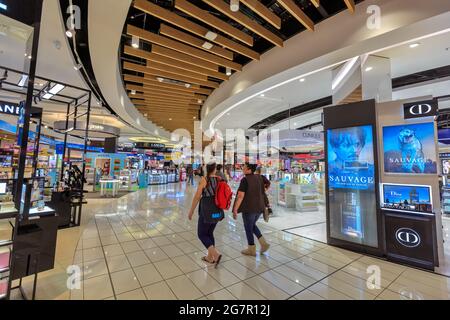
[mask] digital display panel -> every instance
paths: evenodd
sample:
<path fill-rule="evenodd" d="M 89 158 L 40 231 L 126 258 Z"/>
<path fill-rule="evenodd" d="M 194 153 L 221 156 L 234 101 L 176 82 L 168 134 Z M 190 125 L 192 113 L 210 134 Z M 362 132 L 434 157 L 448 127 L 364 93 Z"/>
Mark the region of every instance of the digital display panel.
<path fill-rule="evenodd" d="M 327 130 L 328 162 L 328 176 L 330 188 L 340 188 L 358 190 L 374 190 L 375 185 L 374 160 L 374 146 L 372 126 L 368 125 L 348 128 L 332 129 Z"/>
<path fill-rule="evenodd" d="M 382 191 L 382 203 L 381 205 L 383 209 L 423 213 L 433 213 L 432 204 L 431 186 L 413 185 L 389 184 L 382 184 L 381 193 Z"/>
<path fill-rule="evenodd" d="M 420 174 L 437 174 L 437 161 L 435 139 L 435 127 L 433 122 L 428 123 L 411 124 L 383 127 L 383 134 L 384 168 L 385 173 Z"/>

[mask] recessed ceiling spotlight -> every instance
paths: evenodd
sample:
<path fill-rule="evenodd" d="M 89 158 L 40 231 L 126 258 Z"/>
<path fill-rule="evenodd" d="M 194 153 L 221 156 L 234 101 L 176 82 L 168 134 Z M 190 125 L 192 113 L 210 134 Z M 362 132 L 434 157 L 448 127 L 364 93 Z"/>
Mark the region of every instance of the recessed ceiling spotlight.
<path fill-rule="evenodd" d="M 240 7 L 239 0 L 230 0 L 230 10 L 233 12 L 238 12 L 239 10 L 239 5 Z"/>
<path fill-rule="evenodd" d="M 191 86 L 191 84 L 187 83 L 185 85 L 186 88 L 190 88 Z"/>
<path fill-rule="evenodd" d="M 226 74 L 227 76 L 231 76 L 232 72 L 231 68 L 227 67 L 226 68 Z"/>
<path fill-rule="evenodd" d="M 298 81 L 303 82 L 305 82 L 306 79 L 304 78 L 302 78 Z"/>
<path fill-rule="evenodd" d="M 198 99 L 198 103 L 201 104 L 203 101 L 200 99 Z"/>
<path fill-rule="evenodd" d="M 48 126 L 46 125 L 43 127 L 46 129 L 48 129 Z"/>
<path fill-rule="evenodd" d="M 373 67 L 368 67 L 364 70 L 367 72 L 371 72 L 369 71 L 373 70 Z"/>
<path fill-rule="evenodd" d="M 260 97 L 265 97 L 265 94 L 261 94 Z"/>
<path fill-rule="evenodd" d="M 195 120 L 196 118 L 194 115 L 193 119 Z"/>
<path fill-rule="evenodd" d="M 421 44 L 419 43 L 413 43 L 408 46 L 411 48 L 415 48 L 419 46 Z"/>
<path fill-rule="evenodd" d="M 203 48 L 207 50 L 209 50 L 213 48 L 213 44 L 209 42 L 205 41 L 202 45 Z"/>
<path fill-rule="evenodd" d="M 28 59 L 30 59 L 31 61 L 32 57 L 31 54 L 30 56 L 29 54 Z"/>
<path fill-rule="evenodd" d="M 172 121 L 172 118 L 169 118 L 169 121 Z"/>
<path fill-rule="evenodd" d="M 139 47 L 139 38 L 136 36 L 132 36 L 132 47 L 136 49 L 140 48 Z"/>
<path fill-rule="evenodd" d="M 159 77 L 157 79 L 159 82 L 163 82 L 165 80 L 163 78 Z"/>
<path fill-rule="evenodd" d="M 75 32 L 74 30 L 67 30 L 66 32 L 66 36 L 70 38 L 72 38 L 74 36 Z"/>
<path fill-rule="evenodd" d="M 136 95 L 136 90 L 131 90 L 131 94 L 134 95 Z"/>

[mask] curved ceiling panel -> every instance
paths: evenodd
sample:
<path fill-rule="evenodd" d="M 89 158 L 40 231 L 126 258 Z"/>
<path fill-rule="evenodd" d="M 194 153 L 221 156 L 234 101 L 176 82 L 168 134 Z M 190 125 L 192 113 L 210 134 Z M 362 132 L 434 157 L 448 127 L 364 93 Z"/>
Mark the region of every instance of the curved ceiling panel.
<path fill-rule="evenodd" d="M 233 74 L 245 74 L 244 68 L 248 63 L 258 65 L 261 56 L 265 51 L 283 50 L 287 40 L 298 33 L 308 30 L 313 31 L 318 23 L 343 10 L 354 12 L 356 4 L 363 0 L 304 0 L 300 1 L 288 0 L 271 1 L 267 0 L 240 0 L 237 8 L 231 9 L 230 2 L 223 0 L 134 0 L 128 18 L 122 45 L 123 74 L 129 96 L 139 111 L 153 121 L 171 131 L 180 128 L 188 129 L 192 133 L 194 128 L 193 123 L 199 116 L 199 111 L 214 89 L 220 91 Z"/>
<path fill-rule="evenodd" d="M 126 20 L 131 2 L 131 0 L 111 1 L 113 0 L 97 0 L 95 1 L 89 1 L 89 44 L 92 63 L 93 68 L 98 85 L 108 103 L 115 112 L 122 118 L 138 130 L 151 136 L 156 136 L 168 139 L 170 136 L 169 132 L 165 131 L 143 117 L 136 109 L 128 97 L 122 81 L 118 52 L 124 24 Z"/>

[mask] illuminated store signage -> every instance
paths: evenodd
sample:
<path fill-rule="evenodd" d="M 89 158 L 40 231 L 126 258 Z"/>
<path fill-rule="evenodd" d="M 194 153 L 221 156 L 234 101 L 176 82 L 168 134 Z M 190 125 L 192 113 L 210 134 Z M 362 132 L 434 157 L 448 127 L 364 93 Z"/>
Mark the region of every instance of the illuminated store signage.
<path fill-rule="evenodd" d="M 21 107 L 20 106 L 19 104 L 16 104 L 3 101 L 0 101 L 0 113 L 13 115 L 15 116 L 19 116 Z"/>
<path fill-rule="evenodd" d="M 438 112 L 438 105 L 437 100 L 426 100 L 428 101 L 423 101 L 419 102 L 411 103 L 404 104 L 404 119 L 408 119 L 428 117 L 436 116 Z"/>
<path fill-rule="evenodd" d="M 340 202 L 339 208 L 340 212 L 341 228 L 341 232 L 350 238 L 356 239 L 360 239 L 364 238 L 364 220 L 363 207 L 366 213 L 370 210 L 373 199 L 373 193 L 362 194 L 361 191 L 374 191 L 375 185 L 374 147 L 373 127 L 370 125 L 346 128 L 332 129 L 327 130 L 327 136 L 328 184 L 330 189 L 334 189 L 335 200 Z"/>
<path fill-rule="evenodd" d="M 402 245 L 409 248 L 413 248 L 419 246 L 421 242 L 421 238 L 419 234 L 415 231 L 413 229 L 407 228 L 401 228 L 396 231 L 395 236 L 396 240 Z"/>
<path fill-rule="evenodd" d="M 395 126 L 383 127 L 384 163 L 384 167 L 385 173 L 423 174 L 437 174 L 437 159 L 435 145 L 435 135 L 434 122 L 428 123 L 410 124 Z"/>

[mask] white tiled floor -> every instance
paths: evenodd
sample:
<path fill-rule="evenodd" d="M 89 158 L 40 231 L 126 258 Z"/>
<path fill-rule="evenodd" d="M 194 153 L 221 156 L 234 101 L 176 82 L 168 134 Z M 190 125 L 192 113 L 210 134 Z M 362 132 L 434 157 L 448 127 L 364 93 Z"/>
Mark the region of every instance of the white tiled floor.
<path fill-rule="evenodd" d="M 235 221 L 228 216 L 218 226 L 215 233 L 218 249 L 223 253 L 223 259 L 217 270 L 200 260 L 206 251 L 196 236 L 196 222 L 187 220 L 187 212 L 194 189 L 183 184 L 175 184 L 166 186 L 156 186 L 130 194 L 119 199 L 99 200 L 90 200 L 84 211 L 84 224 L 82 228 L 60 231 L 58 235 L 57 266 L 50 272 L 39 275 L 37 299 L 225 299 L 300 299 L 450 299 L 450 278 L 414 269 L 329 246 L 325 244 L 278 230 L 270 223 L 259 222 L 259 226 L 267 239 L 272 245 L 268 252 L 255 258 L 241 256 L 240 250 L 245 246 L 246 240 L 241 220 Z M 68 291 L 66 267 L 72 264 L 79 265 L 84 271 L 81 289 Z M 381 268 L 380 288 L 369 288 L 367 268 L 373 265 Z M 173 197 L 174 193 L 183 194 L 183 197 Z M 27 280 L 26 289 L 31 287 Z"/>

